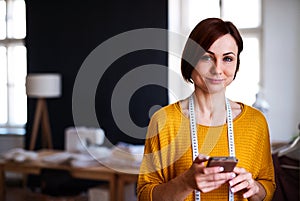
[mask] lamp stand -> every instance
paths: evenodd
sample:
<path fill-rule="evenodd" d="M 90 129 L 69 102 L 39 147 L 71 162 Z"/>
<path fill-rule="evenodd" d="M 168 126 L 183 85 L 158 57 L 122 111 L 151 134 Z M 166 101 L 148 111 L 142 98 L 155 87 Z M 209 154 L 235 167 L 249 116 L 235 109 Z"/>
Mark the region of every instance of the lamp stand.
<path fill-rule="evenodd" d="M 30 143 L 30 147 L 29 148 L 30 150 L 34 150 L 38 133 L 39 124 L 41 123 L 42 129 L 42 145 L 43 147 L 47 146 L 50 150 L 51 149 L 53 148 L 51 134 L 51 130 L 49 121 L 49 117 L 48 113 L 46 100 L 43 98 L 38 98 L 37 103 L 32 131 Z"/>

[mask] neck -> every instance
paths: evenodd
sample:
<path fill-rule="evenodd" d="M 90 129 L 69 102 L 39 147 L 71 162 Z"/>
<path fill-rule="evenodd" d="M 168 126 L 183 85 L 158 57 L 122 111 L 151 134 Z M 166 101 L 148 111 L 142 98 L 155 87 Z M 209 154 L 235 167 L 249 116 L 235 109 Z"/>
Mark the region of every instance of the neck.
<path fill-rule="evenodd" d="M 223 125 L 226 121 L 226 111 L 225 94 L 220 93 L 218 94 L 204 94 L 200 92 L 196 92 L 192 95 L 194 95 L 195 113 L 197 123 L 204 125 L 211 126 L 216 126 Z"/>
<path fill-rule="evenodd" d="M 225 95 L 225 93 L 211 94 L 205 94 L 200 91 L 200 92 L 195 91 L 194 95 L 195 105 L 195 109 L 202 113 L 203 114 L 212 115 L 216 113 L 219 113 L 226 110 Z"/>

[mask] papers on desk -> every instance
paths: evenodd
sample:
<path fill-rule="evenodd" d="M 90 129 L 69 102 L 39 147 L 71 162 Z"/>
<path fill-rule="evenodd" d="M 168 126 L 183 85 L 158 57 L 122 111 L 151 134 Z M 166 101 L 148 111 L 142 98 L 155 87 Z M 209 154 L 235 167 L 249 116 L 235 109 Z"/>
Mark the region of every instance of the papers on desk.
<path fill-rule="evenodd" d="M 46 163 L 53 164 L 63 164 L 70 165 L 76 167 L 90 167 L 103 165 L 107 167 L 119 169 L 120 168 L 139 169 L 143 156 L 144 149 L 144 145 L 133 145 L 122 142 L 111 148 L 97 146 L 93 147 L 88 147 L 84 152 L 80 153 L 66 152 L 67 151 L 54 152 L 48 155 L 38 156 L 38 152 L 28 151 L 21 149 L 14 149 L 9 151 L 3 155 L 4 159 L 9 160 L 13 160 L 19 162 L 23 162 L 27 160 L 39 160 Z"/>
<path fill-rule="evenodd" d="M 80 153 L 62 152 L 57 153 L 42 157 L 42 161 L 44 162 L 52 164 L 70 164 L 71 166 L 78 167 L 84 167 L 97 166 L 101 165 L 100 160 L 103 158 L 109 157 L 110 153 L 109 149 L 105 147 L 98 147 L 97 149 L 95 148 L 88 150 L 84 153 Z"/>
<path fill-rule="evenodd" d="M 92 148 L 88 148 L 86 154 L 77 154 L 77 156 L 73 158 L 72 162 L 71 160 L 71 165 L 75 167 L 84 167 L 97 166 L 102 165 L 101 161 L 105 158 L 109 158 L 111 155 L 111 150 L 105 147 L 90 147 Z"/>
<path fill-rule="evenodd" d="M 23 162 L 31 160 L 36 160 L 38 156 L 39 155 L 35 152 L 31 151 L 27 151 L 21 148 L 14 148 L 2 154 L 2 157 L 6 160 L 11 160 L 17 162 Z"/>
<path fill-rule="evenodd" d="M 133 145 L 121 142 L 120 141 L 112 150 L 112 156 L 116 157 L 116 158 L 133 161 L 141 161 L 143 157 L 144 147 L 144 145 Z"/>
<path fill-rule="evenodd" d="M 54 164 L 60 164 L 68 162 L 72 159 L 73 154 L 66 152 L 58 152 L 60 153 L 56 153 L 42 157 L 41 161 L 42 160 L 44 162 Z"/>
<path fill-rule="evenodd" d="M 114 167 L 134 168 L 139 168 L 143 157 L 144 147 L 143 145 L 134 145 L 121 142 L 111 149 L 111 157 L 109 158 L 105 158 L 104 163 L 109 166 Z"/>
<path fill-rule="evenodd" d="M 122 168 L 139 169 L 141 162 L 143 157 L 144 147 L 143 145 L 134 145 L 121 142 L 122 143 L 119 143 L 115 146 L 109 149 L 104 147 L 89 147 L 87 150 L 88 155 L 92 158 L 78 158 L 80 157 L 75 158 L 71 161 L 71 165 L 79 167 L 84 167 L 98 165 L 103 165 L 110 168 L 114 168 L 119 169 L 120 167 Z"/>
<path fill-rule="evenodd" d="M 86 157 L 78 157 L 78 154 L 71 162 L 71 166 L 82 167 L 102 165 L 111 168 L 117 168 L 115 169 L 124 168 L 130 168 L 139 169 L 143 156 L 144 149 L 144 145 L 134 145 L 121 142 L 115 146 L 111 148 L 99 147 L 89 147 L 85 153 L 87 154 Z"/>

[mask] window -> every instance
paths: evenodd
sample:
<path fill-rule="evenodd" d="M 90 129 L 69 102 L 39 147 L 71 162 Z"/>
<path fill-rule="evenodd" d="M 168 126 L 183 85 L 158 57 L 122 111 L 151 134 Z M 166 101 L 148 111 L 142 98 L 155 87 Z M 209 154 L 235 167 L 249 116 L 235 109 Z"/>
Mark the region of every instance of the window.
<path fill-rule="evenodd" d="M 233 22 L 238 28 L 243 38 L 244 44 L 244 49 L 240 56 L 241 60 L 240 69 L 235 80 L 227 89 L 227 96 L 231 99 L 243 102 L 250 105 L 254 103 L 256 95 L 258 92 L 261 79 L 260 71 L 261 61 L 261 51 L 262 21 L 261 8 L 262 4 L 261 0 L 246 0 L 244 1 L 236 0 L 169 0 L 169 26 L 170 31 L 179 33 L 184 35 L 187 37 L 196 24 L 203 19 L 210 17 L 218 17 Z M 180 74 L 180 59 L 170 55 L 169 59 L 170 69 Z M 176 101 L 176 99 L 185 98 L 187 94 L 185 88 L 180 87 L 181 91 L 175 92 L 173 91 L 170 97 L 170 102 Z M 171 77 L 169 77 L 169 85 L 176 85 L 174 82 L 179 80 Z M 169 46 L 173 46 L 176 41 L 169 41 Z M 174 97 L 174 93 L 179 94 L 178 97 Z M 180 85 L 186 85 L 181 83 Z"/>
<path fill-rule="evenodd" d="M 2 129 L 23 128 L 27 120 L 27 102 L 25 90 L 25 79 L 27 71 L 26 50 L 24 43 L 24 39 L 26 35 L 26 25 L 25 4 L 24 0 L 0 0 L 0 112 L 0 133 Z"/>

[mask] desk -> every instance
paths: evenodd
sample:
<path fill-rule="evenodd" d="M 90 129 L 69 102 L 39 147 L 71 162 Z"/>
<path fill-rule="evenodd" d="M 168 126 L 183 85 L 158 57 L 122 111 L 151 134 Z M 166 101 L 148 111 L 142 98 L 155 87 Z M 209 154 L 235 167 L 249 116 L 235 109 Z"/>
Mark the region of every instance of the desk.
<path fill-rule="evenodd" d="M 52 151 L 45 150 L 38 152 L 39 158 L 34 161 L 30 161 L 22 163 L 18 163 L 9 161 L 0 161 L 0 200 L 4 200 L 5 196 L 5 171 L 14 172 L 25 174 L 30 174 L 39 175 L 42 169 L 44 168 L 56 170 L 65 170 L 69 171 L 71 176 L 75 178 L 82 179 L 89 179 L 93 180 L 106 181 L 109 183 L 110 199 L 112 201 L 124 201 L 124 184 L 137 181 L 138 174 L 137 170 L 133 171 L 131 170 L 128 174 L 126 170 L 122 171 L 117 171 L 103 166 L 79 168 L 80 167 L 74 167 L 67 165 L 55 164 L 51 164 L 43 162 L 40 159 L 44 156 L 51 154 L 57 153 L 57 151 Z"/>

